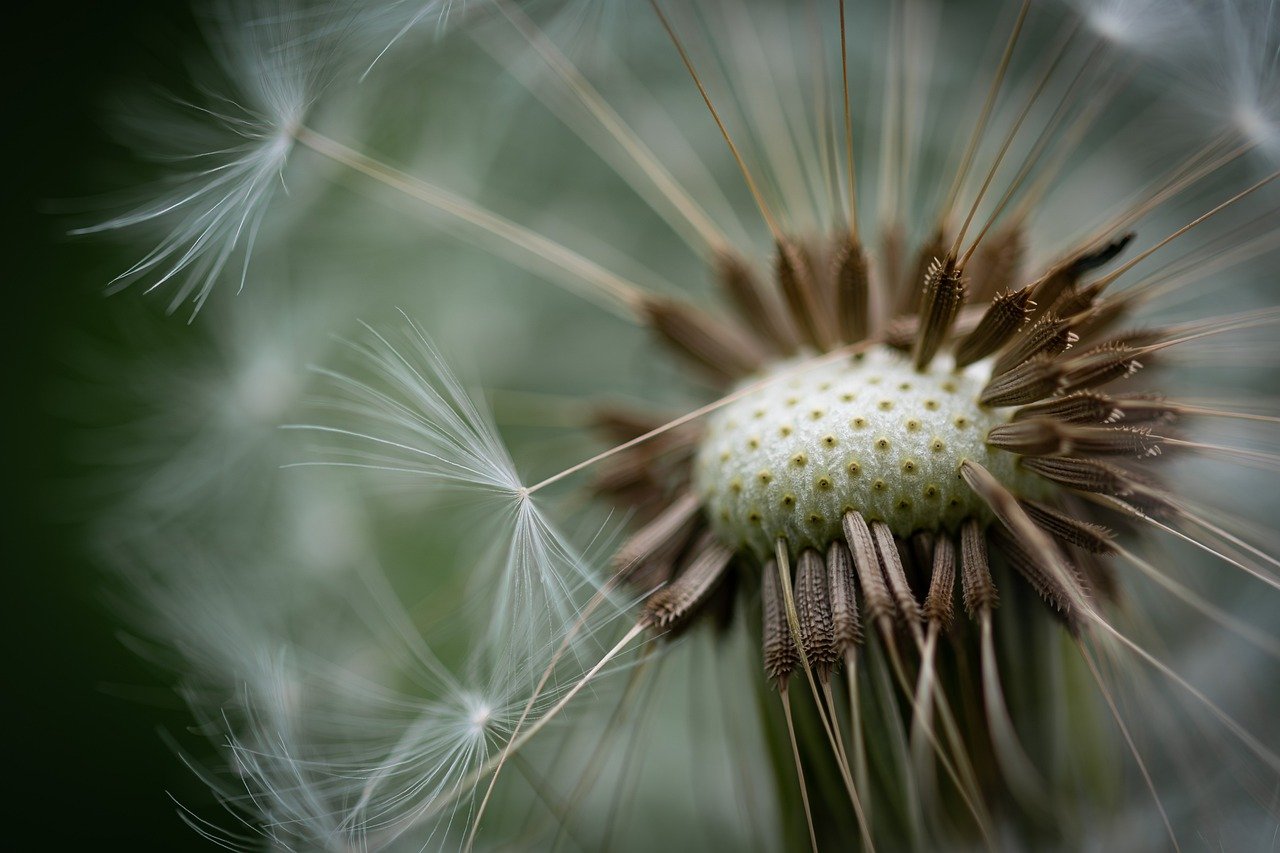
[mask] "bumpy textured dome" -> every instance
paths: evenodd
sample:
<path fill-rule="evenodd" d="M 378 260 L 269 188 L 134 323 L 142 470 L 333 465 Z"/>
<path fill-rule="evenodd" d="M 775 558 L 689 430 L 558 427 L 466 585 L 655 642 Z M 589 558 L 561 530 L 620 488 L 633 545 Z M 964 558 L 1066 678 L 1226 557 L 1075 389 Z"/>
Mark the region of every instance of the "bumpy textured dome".
<path fill-rule="evenodd" d="M 991 371 L 983 362 L 956 373 L 950 357 L 938 357 L 925 371 L 914 370 L 910 358 L 883 346 L 801 372 L 785 361 L 773 368 L 774 375 L 793 370 L 796 375 L 771 382 L 713 414 L 695 466 L 695 488 L 705 501 L 711 523 L 725 542 L 750 547 L 762 556 L 772 552 L 777 537 L 785 537 L 794 549 L 823 548 L 840 535 L 841 517 L 849 508 L 886 523 L 897 537 L 919 530 L 951 529 L 965 518 L 985 514 L 987 509 L 960 477 L 959 466 L 966 458 L 983 465 L 1015 493 L 1035 497 L 1043 491 L 1042 481 L 1019 470 L 1016 456 L 985 444 L 986 432 L 1009 419 L 1012 409 L 980 407 L 977 399 Z"/>

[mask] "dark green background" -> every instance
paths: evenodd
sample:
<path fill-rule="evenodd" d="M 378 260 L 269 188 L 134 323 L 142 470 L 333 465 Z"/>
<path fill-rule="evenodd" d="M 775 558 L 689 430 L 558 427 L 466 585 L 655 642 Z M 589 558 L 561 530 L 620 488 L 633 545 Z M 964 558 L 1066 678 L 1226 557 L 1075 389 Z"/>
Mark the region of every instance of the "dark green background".
<path fill-rule="evenodd" d="M 212 798 L 160 739 L 161 727 L 182 737 L 188 717 L 157 671 L 141 663 L 119 640 L 105 579 L 88 558 L 79 527 L 85 470 L 75 433 L 95 418 L 90 411 L 73 424 L 65 405 L 75 386 L 69 347 L 84 337 L 110 333 L 112 302 L 139 298 L 136 291 L 105 299 L 101 287 L 125 259 L 119 250 L 101 241 L 68 239 L 67 201 L 107 188 L 113 164 L 128 165 L 128 153 L 111 143 L 102 120 L 114 93 L 142 81 L 163 79 L 181 67 L 182 51 L 198 43 L 196 26 L 184 4 L 172 2 L 28 4 L 5 15 L 4 88 L 3 263 L 6 384 L 3 437 L 8 472 L 5 523 L 5 711 L 5 777 L 9 790 L 6 841 L 23 849 L 200 849 L 210 846 L 183 824 L 169 795 L 209 813 Z"/>

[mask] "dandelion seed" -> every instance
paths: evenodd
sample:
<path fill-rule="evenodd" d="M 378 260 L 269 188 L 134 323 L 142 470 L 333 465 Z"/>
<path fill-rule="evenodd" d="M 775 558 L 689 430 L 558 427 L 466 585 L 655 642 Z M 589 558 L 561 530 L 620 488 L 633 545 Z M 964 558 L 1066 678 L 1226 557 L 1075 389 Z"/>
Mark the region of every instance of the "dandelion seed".
<path fill-rule="evenodd" d="M 513 461 L 487 414 L 472 400 L 419 327 L 410 323 L 398 342 L 368 327 L 369 342 L 353 345 L 356 355 L 377 374 L 376 382 L 322 369 L 344 398 L 333 401 L 332 408 L 353 418 L 360 429 L 315 424 L 290 427 L 351 442 L 349 450 L 335 447 L 334 465 L 411 475 L 421 490 L 453 493 L 476 499 L 474 529 L 492 549 L 483 562 L 494 566 L 491 591 L 498 604 L 491 616 L 495 642 L 517 656 L 523 650 L 536 649 L 578 618 L 578 603 L 597 588 L 595 569 L 543 513 L 520 478 Z"/>
<path fill-rule="evenodd" d="M 161 235 L 158 244 L 112 281 L 115 289 L 139 280 L 148 280 L 148 293 L 174 281 L 169 311 L 190 299 L 197 313 L 228 265 L 238 258 L 238 285 L 244 287 L 253 250 L 275 195 L 285 189 L 284 172 L 294 148 L 294 135 L 323 87 L 322 50 L 300 44 L 301 29 L 285 10 L 234 2 L 221 8 L 208 26 L 218 68 L 214 79 L 203 83 L 196 100 L 174 96 L 166 108 L 152 108 L 132 121 L 138 153 L 175 167 L 157 198 L 102 223 L 74 230 L 75 234 L 148 230 Z"/>

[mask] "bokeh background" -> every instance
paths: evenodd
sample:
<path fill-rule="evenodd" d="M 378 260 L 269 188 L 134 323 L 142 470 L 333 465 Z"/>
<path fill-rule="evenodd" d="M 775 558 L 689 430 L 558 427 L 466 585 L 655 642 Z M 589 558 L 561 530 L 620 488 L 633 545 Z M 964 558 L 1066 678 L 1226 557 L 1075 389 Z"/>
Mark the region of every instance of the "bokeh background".
<path fill-rule="evenodd" d="M 180 735 L 191 722 L 181 702 L 160 676 L 120 641 L 111 592 L 84 546 L 78 486 L 89 467 L 79 451 L 70 392 L 77 369 L 69 355 L 89 336 L 110 338 L 114 310 L 128 307 L 104 298 L 101 286 L 128 257 L 118 245 L 66 238 L 70 212 L 125 154 L 104 132 L 103 113 L 119 87 L 174 74 L 181 59 L 170 46 L 196 41 L 198 31 L 185 3 L 156 0 L 106 4 L 74 0 L 56 4 L 29 4 L 8 16 L 1 55 L 6 174 L 2 194 L 5 300 L 5 414 L 1 417 L 5 463 L 4 663 L 5 754 L 11 793 L 4 798 L 9 841 L 31 849 L 212 849 L 182 823 L 169 796 L 210 805 L 212 795 L 180 764 L 158 734 L 160 727 Z"/>
<path fill-rule="evenodd" d="M 109 134 L 106 121 L 121 93 L 187 76 L 184 60 L 203 51 L 198 24 L 183 1 L 151 0 L 119 4 L 75 2 L 29 7 L 26 21 L 9 27 L 4 71 L 7 162 L 3 199 L 7 330 L 5 441 L 10 473 L 5 519 L 9 592 L 5 597 L 8 662 L 4 701 L 17 797 L 5 797 L 11 826 L 28 827 L 36 846 L 46 848 L 122 846 L 133 849 L 198 849 L 207 845 L 179 819 L 175 799 L 204 814 L 217 808 L 207 788 L 177 758 L 168 737 L 207 755 L 209 746 L 189 730 L 191 715 L 163 670 L 145 663 L 120 636 L 120 589 L 92 558 L 84 533 L 86 519 L 101 507 L 99 442 L 86 440 L 90 425 L 127 420 L 92 384 L 109 380 L 114 358 L 138 353 L 138 326 L 183 336 L 185 312 L 165 320 L 162 299 L 144 299 L 137 288 L 108 299 L 103 285 L 137 257 L 137 248 L 97 239 L 70 239 L 67 229 L 93 221 L 94 191 L 128 184 L 136 162 Z M 489 385 L 582 396 L 611 391 L 613 383 L 671 403 L 676 411 L 684 401 L 672 363 L 650 359 L 641 334 L 499 263 L 491 265 L 466 248 L 439 259 L 430 282 L 437 300 L 414 288 L 430 250 L 449 242 L 385 205 L 367 186 L 317 191 L 357 211 L 337 225 L 366 227 L 364 255 L 348 258 L 347 270 L 383 274 L 395 294 L 367 319 L 385 323 L 394 304 L 433 308 L 414 314 Z M 494 184 L 518 182 L 530 198 L 558 191 L 557 203 L 602 229 L 603 240 L 623 250 L 657 245 L 657 224 L 635 199 L 592 221 L 593 204 L 614 186 L 605 168 L 585 154 L 560 158 L 560 169 L 595 168 L 600 178 L 571 181 L 539 159 L 527 139 L 555 124 L 527 105 L 490 104 L 474 159 L 489 159 Z M 583 456 L 582 448 L 536 426 L 508 430 L 518 458 L 534 459 L 531 481 Z M 410 102 L 401 121 L 379 129 L 375 148 L 412 167 L 418 137 Z M 648 256 L 638 255 L 691 292 L 705 293 L 705 281 L 686 255 Z M 1256 503 L 1273 477 L 1237 475 L 1238 487 L 1220 497 L 1232 509 Z M 241 304 L 272 307 L 272 293 L 282 290 L 268 259 Z M 1235 292 L 1243 307 L 1274 303 L 1274 282 L 1250 281 Z M 450 292 L 452 271 L 471 273 L 480 283 L 467 299 Z M 453 148 L 471 144 L 464 130 L 421 130 Z M 550 231 L 560 226 L 553 210 L 530 205 L 527 213 Z M 679 68 L 664 59 L 663 76 L 693 101 Z M 1273 394 L 1277 381 L 1255 371 L 1247 392 Z M 1210 649 L 1195 663 L 1201 676 L 1221 665 L 1222 656 Z M 1258 597 L 1255 616 L 1264 624 L 1274 599 Z M 345 314 L 337 333 L 350 334 L 356 314 Z M 723 186 L 736 186 L 724 157 Z M 544 341 L 536 359 L 517 357 Z M 421 556 L 406 548 L 400 555 L 405 564 Z M 386 101 L 382 115 L 396 115 L 394 100 Z M 445 77 L 464 94 L 467 81 Z M 742 668 L 754 674 L 753 657 Z"/>

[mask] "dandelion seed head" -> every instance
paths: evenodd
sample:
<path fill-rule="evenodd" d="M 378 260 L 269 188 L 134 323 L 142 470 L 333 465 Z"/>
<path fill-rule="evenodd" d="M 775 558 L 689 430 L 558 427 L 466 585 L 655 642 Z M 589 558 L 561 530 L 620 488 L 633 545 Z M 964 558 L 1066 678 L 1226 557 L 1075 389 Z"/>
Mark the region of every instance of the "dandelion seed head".
<path fill-rule="evenodd" d="M 1190 478 L 1177 460 L 1197 457 L 1280 470 L 1271 449 L 1216 436 L 1196 421 L 1246 415 L 1193 397 L 1215 359 L 1241 367 L 1241 333 L 1269 331 L 1274 311 L 1175 320 L 1158 312 L 1164 298 L 1213 295 L 1225 272 L 1246 277 L 1277 249 L 1266 183 L 1235 185 L 1240 145 L 1206 122 L 1214 142 L 1135 166 L 1152 141 L 1149 91 L 1125 88 L 1183 46 L 1184 4 L 1106 1 L 1082 5 L 1087 31 L 1058 9 L 1031 3 L 987 18 L 935 4 L 895 4 L 885 16 L 847 7 L 852 62 L 836 50 L 837 8 L 815 8 L 808 19 L 770 4 L 654 4 L 655 17 L 617 41 L 618 61 L 594 77 L 573 63 L 557 10 L 504 4 L 483 26 L 503 29 L 492 55 L 550 113 L 546 125 L 520 118 L 476 175 L 427 146 L 407 162 L 377 159 L 378 126 L 362 141 L 311 135 L 311 151 L 450 223 L 451 232 L 515 265 L 570 295 L 541 309 L 528 293 L 503 308 L 532 332 L 496 335 L 466 264 L 422 288 L 398 322 L 368 324 L 334 356 L 311 358 L 324 390 L 307 420 L 283 432 L 303 441 L 286 474 L 307 476 L 291 490 L 267 489 L 254 525 L 209 520 L 191 550 L 148 562 L 147 595 L 186 674 L 193 708 L 225 741 L 233 782 L 217 788 L 251 826 L 281 848 L 428 849 L 558 836 L 586 847 L 653 847 L 681 816 L 767 846 L 803 844 L 803 832 L 866 846 L 1025 846 L 1050 835 L 1066 845 L 1114 842 L 1129 804 L 1145 837 L 1185 836 L 1197 816 L 1165 794 L 1206 745 L 1230 766 L 1280 770 L 1267 742 L 1216 705 L 1240 679 L 1189 625 L 1280 655 L 1275 639 L 1209 599 L 1228 584 L 1183 584 L 1165 566 L 1194 571 L 1193 548 L 1275 589 L 1274 561 L 1213 491 L 1240 480 L 1216 463 Z M 570 364 L 555 416 L 502 427 L 445 360 L 426 329 L 460 319 L 492 358 Z M 308 383 L 291 375 L 297 359 L 261 346 L 211 391 L 244 435 L 289 413 Z M 584 317 L 562 309 L 580 295 L 643 330 L 672 360 L 626 366 L 611 386 L 606 366 L 631 358 L 609 335 L 574 336 Z M 1256 143 L 1271 136 L 1265 88 L 1236 87 L 1227 120 Z M 374 9 L 396 25 L 357 77 L 442 7 L 410 2 Z M 1205 653 L 1167 663 L 1137 642 L 1138 629 Z M 480 204 L 523 169 L 528 194 L 500 212 Z M 1005 56 L 978 57 L 995 20 L 1012 27 Z M 303 131 L 292 125 L 258 152 L 275 164 Z M 562 727 L 562 743 L 541 746 L 572 701 L 588 725 Z M 595 519 L 611 508 L 631 530 L 619 543 Z M 583 400 L 583 387 L 616 389 L 628 405 Z M 374 490 L 393 481 L 412 498 L 384 504 Z M 1170 601 L 1193 621 L 1145 620 Z M 482 122 L 495 102 L 478 100 L 457 118 Z M 257 537 L 213 560 L 234 529 Z M 300 43 L 315 46 L 335 32 L 317 24 Z M 1186 738 L 1186 717 L 1215 738 Z M 674 413 L 644 399 L 681 400 Z M 844 125 L 843 75 L 853 94 Z M 1106 817 L 1065 823 L 1063 813 Z"/>

